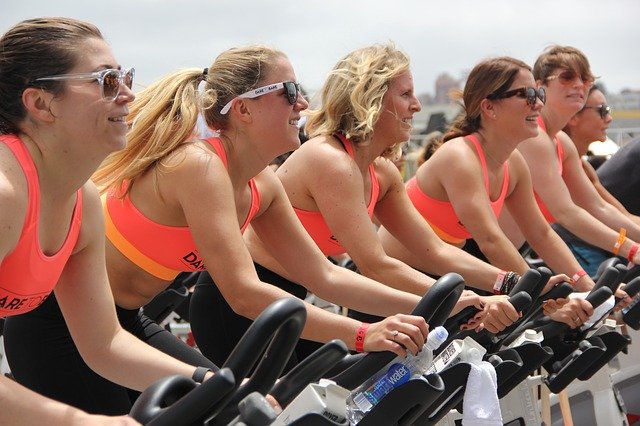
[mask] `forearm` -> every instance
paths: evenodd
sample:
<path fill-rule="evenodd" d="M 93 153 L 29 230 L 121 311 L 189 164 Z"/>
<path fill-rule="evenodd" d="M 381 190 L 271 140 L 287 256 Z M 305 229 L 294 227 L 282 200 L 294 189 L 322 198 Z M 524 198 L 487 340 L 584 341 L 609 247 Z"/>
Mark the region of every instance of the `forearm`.
<path fill-rule="evenodd" d="M 634 221 L 611 204 L 604 201 L 595 208 L 588 210 L 595 218 L 613 230 L 616 231 L 622 228 L 626 229 L 628 237 L 636 241 L 640 241 L 640 226 Z"/>
<path fill-rule="evenodd" d="M 567 214 L 562 214 L 556 217 L 559 223 L 576 236 L 588 243 L 609 252 L 613 253 L 615 244 L 618 239 L 619 232 L 603 223 L 583 209 L 576 206 Z M 624 256 L 628 251 L 630 244 L 624 252 L 624 245 L 619 253 Z"/>
<path fill-rule="evenodd" d="M 572 278 L 577 272 L 583 269 L 562 239 L 558 235 L 551 227 L 546 227 L 549 229 L 531 233 L 527 236 L 527 240 L 531 246 L 536 252 L 555 273 L 562 273 Z M 575 285 L 577 290 L 582 291 L 588 291 L 593 287 L 594 283 L 590 277 L 586 276 L 579 279 Z"/>
<path fill-rule="evenodd" d="M 195 367 L 182 362 L 150 346 L 121 328 L 104 346 L 90 353 L 81 353 L 86 363 L 97 373 L 109 380 L 129 388 L 141 391 L 145 389 L 160 378 L 177 374 L 192 377 Z"/>
<path fill-rule="evenodd" d="M 428 251 L 423 254 L 423 264 L 432 266 L 427 272 L 434 273 L 441 276 L 449 272 L 455 272 L 460 274 L 464 279 L 467 285 L 476 288 L 488 291 L 492 291 L 497 277 L 501 270 L 497 267 L 485 262 L 458 248 L 449 244 L 443 243 L 438 249 Z"/>
<path fill-rule="evenodd" d="M 510 241 L 506 237 L 493 240 L 477 240 L 478 245 L 483 254 L 487 257 L 491 264 L 505 271 L 514 271 L 521 275 L 525 273 L 529 268 L 525 261 Z"/>
<path fill-rule="evenodd" d="M 308 340 L 324 343 L 334 339 L 339 339 L 343 341 L 349 349 L 355 350 L 355 340 L 358 328 L 362 323 L 346 316 L 335 314 L 310 304 L 305 303 L 307 310 L 307 317 L 301 337 Z"/>
<path fill-rule="evenodd" d="M 388 257 L 386 261 L 374 263 L 370 265 L 362 262 L 358 264 L 360 273 L 366 277 L 393 288 L 420 296 L 424 295 L 435 281 L 435 280 L 410 266 L 394 258 Z"/>
<path fill-rule="evenodd" d="M 421 296 L 395 289 L 344 268 L 333 266 L 329 275 L 322 286 L 314 286 L 314 293 L 322 298 L 344 306 L 375 315 L 387 316 L 399 313 L 410 313 L 420 300 Z"/>
<path fill-rule="evenodd" d="M 32 391 L 1 375 L 0 376 L 0 424 L 13 425 L 23 425 L 27 426 L 39 424 L 46 424 L 50 426 L 64 426 L 83 423 L 89 424 L 89 416 L 84 412 L 72 407 L 39 395 Z"/>

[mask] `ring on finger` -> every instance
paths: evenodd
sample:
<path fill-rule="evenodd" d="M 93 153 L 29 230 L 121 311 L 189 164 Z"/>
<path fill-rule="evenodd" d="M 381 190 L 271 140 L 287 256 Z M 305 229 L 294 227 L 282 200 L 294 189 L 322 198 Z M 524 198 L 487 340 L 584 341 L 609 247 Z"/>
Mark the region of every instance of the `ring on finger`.
<path fill-rule="evenodd" d="M 397 336 L 398 336 L 399 332 L 398 330 L 394 330 L 392 334 L 392 339 L 394 342 Z"/>

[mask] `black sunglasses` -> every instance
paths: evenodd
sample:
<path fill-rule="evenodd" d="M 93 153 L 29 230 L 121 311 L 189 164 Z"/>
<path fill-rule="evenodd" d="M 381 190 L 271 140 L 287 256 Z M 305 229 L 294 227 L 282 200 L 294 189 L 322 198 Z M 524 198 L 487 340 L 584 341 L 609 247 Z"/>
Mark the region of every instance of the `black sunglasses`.
<path fill-rule="evenodd" d="M 301 85 L 292 81 L 286 81 L 284 82 L 276 83 L 253 89 L 238 96 L 232 99 L 221 109 L 220 114 L 224 115 L 227 114 L 231 107 L 234 100 L 238 98 L 244 98 L 253 99 L 282 88 L 284 89 L 284 93 L 290 105 L 295 105 L 298 99 L 298 95 L 301 94 Z"/>
<path fill-rule="evenodd" d="M 546 98 L 546 93 L 543 87 L 538 88 L 528 87 L 523 87 L 516 89 L 511 90 L 501 93 L 495 93 L 491 94 L 486 98 L 492 100 L 509 98 L 515 96 L 526 99 L 527 104 L 534 107 L 536 103 L 536 99 L 540 99 L 544 105 Z"/>
<path fill-rule="evenodd" d="M 607 115 L 611 113 L 612 108 L 605 104 L 601 104 L 603 105 L 593 106 L 584 106 L 583 109 L 595 109 L 599 114 L 602 119 L 606 119 Z"/>

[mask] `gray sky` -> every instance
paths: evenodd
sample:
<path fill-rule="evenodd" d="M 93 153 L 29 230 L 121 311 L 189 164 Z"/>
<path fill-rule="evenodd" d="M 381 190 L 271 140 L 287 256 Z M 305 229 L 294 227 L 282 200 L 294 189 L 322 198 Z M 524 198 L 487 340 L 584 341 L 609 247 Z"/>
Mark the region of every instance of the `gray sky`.
<path fill-rule="evenodd" d="M 326 74 L 341 57 L 351 50 L 370 44 L 391 41 L 410 55 L 417 93 L 434 92 L 435 78 L 444 71 L 458 78 L 480 60 L 490 56 L 505 55 L 513 56 L 532 64 L 545 47 L 551 44 L 563 44 L 578 47 L 589 57 L 595 75 L 600 75 L 609 92 L 617 92 L 625 88 L 640 89 L 640 0 L 361 0 L 58 0 L 1 0 L 0 32 L 4 33 L 12 25 L 25 18 L 39 16 L 68 16 L 90 21 L 101 29 L 122 65 L 136 67 L 138 84 L 144 85 L 177 68 L 208 66 L 219 53 L 228 48 L 251 43 L 265 43 L 283 50 L 289 57 L 301 83 L 312 90 L 319 88 Z"/>

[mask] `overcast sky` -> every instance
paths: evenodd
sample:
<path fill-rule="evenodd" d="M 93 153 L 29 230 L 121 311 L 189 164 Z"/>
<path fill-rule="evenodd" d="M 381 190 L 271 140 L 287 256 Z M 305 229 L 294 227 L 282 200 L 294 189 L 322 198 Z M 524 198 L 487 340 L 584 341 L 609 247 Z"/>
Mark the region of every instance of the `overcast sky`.
<path fill-rule="evenodd" d="M 588 56 L 595 74 L 600 76 L 609 92 L 617 92 L 625 88 L 640 89 L 640 0 L 298 0 L 14 0 L 1 0 L 0 29 L 2 33 L 22 19 L 38 16 L 68 16 L 90 21 L 100 28 L 111 45 L 118 60 L 126 67 L 136 66 L 138 84 L 144 85 L 177 68 L 208 66 L 219 53 L 231 47 L 253 43 L 265 43 L 283 50 L 290 58 L 300 82 L 311 90 L 319 88 L 326 74 L 340 58 L 351 50 L 370 44 L 391 41 L 411 56 L 416 93 L 434 92 L 435 77 L 445 71 L 458 79 L 480 59 L 500 55 L 511 55 L 531 64 L 550 43 L 576 46 Z"/>

